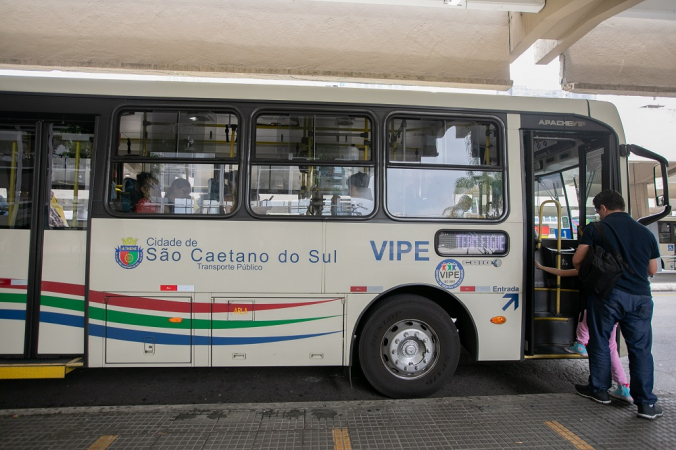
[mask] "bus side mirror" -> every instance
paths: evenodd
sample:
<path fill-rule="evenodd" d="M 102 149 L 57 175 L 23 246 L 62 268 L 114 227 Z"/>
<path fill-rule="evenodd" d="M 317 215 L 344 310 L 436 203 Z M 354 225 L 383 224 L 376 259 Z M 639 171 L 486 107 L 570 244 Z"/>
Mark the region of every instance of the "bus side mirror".
<path fill-rule="evenodd" d="M 656 200 L 656 206 L 665 206 L 665 199 L 663 195 L 658 195 L 660 196 L 657 196 L 655 200 Z"/>

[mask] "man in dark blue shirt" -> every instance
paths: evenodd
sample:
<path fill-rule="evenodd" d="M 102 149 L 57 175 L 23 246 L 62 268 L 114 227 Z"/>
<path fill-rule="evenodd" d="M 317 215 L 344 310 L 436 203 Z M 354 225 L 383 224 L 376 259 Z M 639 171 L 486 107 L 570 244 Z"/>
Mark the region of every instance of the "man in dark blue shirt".
<path fill-rule="evenodd" d="M 625 269 L 608 298 L 600 298 L 593 294 L 589 295 L 587 303 L 587 320 L 590 336 L 588 347 L 590 373 L 588 385 L 575 385 L 577 394 L 604 404 L 611 403 L 607 392 L 612 382 L 609 343 L 609 338 L 615 323 L 619 323 L 627 346 L 630 365 L 630 393 L 638 409 L 638 417 L 652 419 L 662 416 L 662 410 L 656 403 L 658 398 L 653 394 L 654 366 L 651 350 L 652 336 L 651 322 L 653 313 L 653 304 L 648 276 L 656 274 L 659 249 L 655 237 L 646 227 L 638 223 L 625 212 L 625 202 L 619 193 L 611 190 L 605 190 L 594 197 L 593 204 L 599 215 L 606 239 L 613 249 L 609 249 L 593 226 L 586 226 L 573 260 L 574 268 L 579 269 L 591 245 L 598 245 L 609 251 L 615 251 L 620 254 L 630 269 Z"/>

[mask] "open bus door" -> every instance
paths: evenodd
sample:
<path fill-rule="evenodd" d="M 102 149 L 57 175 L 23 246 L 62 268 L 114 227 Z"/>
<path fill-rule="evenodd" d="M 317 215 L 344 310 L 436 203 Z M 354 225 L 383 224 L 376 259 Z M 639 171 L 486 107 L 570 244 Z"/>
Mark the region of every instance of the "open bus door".
<path fill-rule="evenodd" d="M 656 161 L 660 176 L 656 178 L 655 204 L 664 207 L 662 211 L 638 219 L 644 225 L 648 225 L 670 214 L 666 159 L 641 147 L 633 145 L 620 146 L 620 153 L 611 151 L 615 146 L 614 136 L 609 132 L 598 132 L 594 130 L 569 131 L 534 130 L 523 133 L 530 184 L 526 202 L 528 210 L 527 220 L 530 225 L 526 231 L 527 239 L 526 276 L 529 289 L 526 305 L 526 342 L 525 356 L 530 357 L 580 357 L 565 351 L 576 340 L 575 331 L 583 305 L 577 277 L 556 277 L 534 268 L 535 261 L 547 266 L 572 270 L 572 257 L 578 245 L 578 231 L 590 222 L 597 219 L 592 201 L 595 195 L 607 188 L 620 190 L 619 156 L 627 157 L 631 153 Z"/>
<path fill-rule="evenodd" d="M 82 363 L 73 361 L 84 354 L 84 298 L 87 220 L 90 165 L 95 124 L 94 118 L 78 118 L 71 122 L 42 120 L 38 117 L 32 120 L 0 119 L 0 148 L 5 156 L 0 166 L 0 242 L 4 256 L 0 265 L 0 356 L 4 360 L 0 367 L 0 378 L 60 378 Z"/>
<path fill-rule="evenodd" d="M 556 277 L 535 268 L 535 261 L 547 266 L 562 269 L 573 269 L 572 257 L 577 247 L 579 229 L 594 219 L 593 197 L 604 189 L 618 185 L 619 173 L 610 169 L 617 166 L 616 154 L 610 153 L 615 137 L 607 130 L 594 130 L 558 131 L 542 129 L 524 132 L 524 141 L 530 182 L 527 191 L 527 238 L 526 273 L 528 290 L 526 302 L 526 344 L 524 352 L 527 357 L 576 357 L 565 350 L 575 342 L 575 333 L 582 305 L 577 277 Z"/>

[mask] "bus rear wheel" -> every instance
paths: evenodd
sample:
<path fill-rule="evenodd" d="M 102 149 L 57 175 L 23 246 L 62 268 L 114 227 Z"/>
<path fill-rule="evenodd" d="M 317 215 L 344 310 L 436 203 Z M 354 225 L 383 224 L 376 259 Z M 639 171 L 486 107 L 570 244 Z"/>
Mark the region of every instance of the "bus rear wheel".
<path fill-rule="evenodd" d="M 377 306 L 367 320 L 359 341 L 359 360 L 364 374 L 372 386 L 384 395 L 394 398 L 408 398 L 428 396 L 441 388 L 454 373 L 459 360 L 460 344 L 456 327 L 447 313 L 438 305 L 423 297 L 412 295 L 396 295 Z"/>

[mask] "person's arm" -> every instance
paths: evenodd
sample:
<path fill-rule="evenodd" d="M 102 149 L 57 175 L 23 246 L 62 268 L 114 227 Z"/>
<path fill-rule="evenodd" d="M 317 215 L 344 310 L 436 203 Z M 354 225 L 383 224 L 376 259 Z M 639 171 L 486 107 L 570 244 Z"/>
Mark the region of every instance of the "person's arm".
<path fill-rule="evenodd" d="M 586 245 L 580 244 L 577 249 L 573 257 L 572 263 L 576 270 L 580 269 L 581 265 L 584 260 L 589 249 L 589 245 Z"/>
<path fill-rule="evenodd" d="M 558 276 L 564 277 L 577 276 L 578 272 L 577 269 L 560 269 L 544 266 L 536 261 L 535 264 L 537 268 L 553 275 Z"/>
<path fill-rule="evenodd" d="M 658 259 L 652 259 L 649 261 L 648 270 L 648 276 L 652 276 L 657 273 L 658 267 Z"/>

